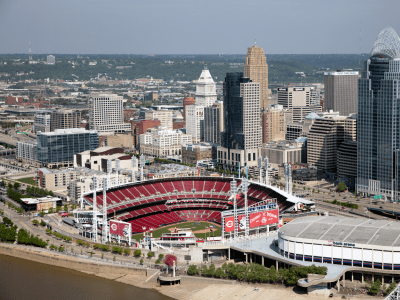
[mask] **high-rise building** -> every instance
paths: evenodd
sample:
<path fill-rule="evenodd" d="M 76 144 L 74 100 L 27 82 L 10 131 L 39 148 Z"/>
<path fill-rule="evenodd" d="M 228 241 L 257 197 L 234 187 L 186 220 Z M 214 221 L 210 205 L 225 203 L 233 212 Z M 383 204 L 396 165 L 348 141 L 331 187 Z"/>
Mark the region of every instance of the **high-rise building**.
<path fill-rule="evenodd" d="M 200 105 L 206 107 L 210 106 L 217 100 L 216 85 L 208 69 L 203 69 L 201 74 L 196 84 L 196 89 L 195 100 L 197 105 Z"/>
<path fill-rule="evenodd" d="M 359 72 L 343 72 L 339 71 L 337 72 L 325 72 L 324 75 L 325 96 L 324 105 L 325 110 L 330 110 L 339 111 L 340 115 L 346 116 L 357 112 L 358 92 L 358 84 Z"/>
<path fill-rule="evenodd" d="M 50 132 L 51 130 L 51 116 L 48 114 L 36 114 L 34 117 L 34 128 L 35 132 Z"/>
<path fill-rule="evenodd" d="M 145 112 L 145 119 L 152 120 L 158 120 L 161 122 L 161 126 L 167 128 L 167 130 L 173 130 L 173 115 L 172 111 L 168 110 L 151 110 Z"/>
<path fill-rule="evenodd" d="M 186 119 L 185 120 L 186 116 L 186 108 L 188 105 L 192 105 L 196 104 L 196 102 L 194 98 L 192 97 L 185 97 L 183 101 L 183 117 L 185 121 Z"/>
<path fill-rule="evenodd" d="M 316 113 L 322 112 L 322 107 L 319 105 L 312 105 L 319 98 L 318 93 L 315 87 L 309 86 L 302 86 L 300 87 L 284 87 L 278 88 L 277 92 L 278 96 L 278 105 L 282 105 L 286 109 L 292 112 L 292 120 L 289 122 L 299 122 L 303 121 L 305 117 L 313 111 L 318 112 Z"/>
<path fill-rule="evenodd" d="M 204 141 L 204 106 L 199 105 L 195 104 L 197 105 L 190 105 L 186 107 L 186 133 L 192 136 L 193 142 L 194 143 L 198 143 L 202 141 Z"/>
<path fill-rule="evenodd" d="M 100 133 L 105 132 L 123 132 L 132 131 L 131 124 L 124 123 L 123 112 L 123 97 L 113 94 L 101 93 L 95 92 L 91 92 L 89 99 L 89 119 L 90 129 L 96 130 Z"/>
<path fill-rule="evenodd" d="M 204 108 L 204 141 L 216 144 L 221 144 L 221 134 L 224 130 L 223 105 L 223 101 L 216 101 L 212 106 Z"/>
<path fill-rule="evenodd" d="M 358 192 L 371 195 L 384 195 L 393 199 L 398 199 L 400 192 L 400 115 L 400 40 L 393 28 L 386 28 L 381 31 L 372 48 L 370 58 L 364 63 L 364 70 L 358 84 L 358 117 L 357 140 L 357 177 L 356 188 Z"/>
<path fill-rule="evenodd" d="M 253 82 L 259 83 L 260 87 L 260 106 L 261 110 L 263 109 L 267 109 L 269 105 L 268 94 L 268 66 L 263 48 L 259 47 L 255 45 L 248 48 L 245 65 L 244 66 L 244 77 L 248 77 Z"/>
<path fill-rule="evenodd" d="M 278 105 L 273 105 L 261 113 L 262 123 L 262 127 L 266 129 L 263 131 L 262 142 L 266 143 L 270 141 L 274 141 L 285 140 L 285 129 L 286 131 L 285 122 L 285 113 L 282 106 Z"/>
<path fill-rule="evenodd" d="M 50 115 L 51 119 L 50 120 L 50 131 L 54 131 L 57 129 L 59 129 L 80 128 L 81 116 L 81 111 L 77 110 L 67 109 L 63 109 L 52 112 Z"/>
<path fill-rule="evenodd" d="M 68 166 L 73 164 L 73 159 L 75 154 L 88 150 L 93 150 L 98 148 L 98 136 L 97 131 L 88 131 L 82 128 L 75 128 L 71 129 L 58 129 L 53 132 L 39 133 L 37 135 L 37 156 L 38 162 L 45 166 L 49 167 Z"/>
<path fill-rule="evenodd" d="M 318 168 L 318 169 L 327 173 L 335 173 L 337 168 L 337 151 L 343 141 L 348 140 L 356 140 L 356 119 L 342 116 L 337 116 L 335 117 L 330 117 L 315 119 L 314 123 L 313 123 L 307 136 L 307 163 Z"/>
<path fill-rule="evenodd" d="M 236 73 L 227 73 L 224 84 L 224 96 L 223 100 L 224 110 L 224 131 L 221 136 L 221 145 L 217 150 L 217 158 L 218 164 L 225 166 L 234 168 L 240 165 L 243 166 L 246 164 L 250 167 L 257 166 L 258 154 L 259 147 L 261 143 L 260 108 L 259 98 L 260 96 L 260 84 L 257 82 L 253 82 L 248 78 L 244 77 L 241 71 Z"/>

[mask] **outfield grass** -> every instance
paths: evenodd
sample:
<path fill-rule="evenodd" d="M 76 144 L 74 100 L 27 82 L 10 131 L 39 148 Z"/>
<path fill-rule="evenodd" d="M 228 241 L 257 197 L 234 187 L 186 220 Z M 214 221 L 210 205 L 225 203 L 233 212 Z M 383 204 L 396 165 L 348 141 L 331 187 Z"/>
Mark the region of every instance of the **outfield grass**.
<path fill-rule="evenodd" d="M 153 237 L 155 238 L 159 238 L 164 233 L 171 232 L 167 229 L 176 227 L 179 228 L 189 228 L 193 231 L 195 231 L 205 229 L 206 226 L 209 227 L 210 223 L 204 222 L 187 222 L 183 223 L 180 223 L 164 227 L 153 231 Z M 211 236 L 217 236 L 221 236 L 221 226 L 214 224 L 212 224 L 216 226 L 216 231 L 211 232 Z M 132 236 L 132 238 L 137 240 L 138 241 L 143 238 L 143 233 L 139 233 Z M 205 239 L 205 233 L 195 233 L 196 238 L 201 238 Z M 206 233 L 207 237 L 209 237 L 210 236 L 209 232 Z M 199 223 L 201 225 L 195 225 L 195 223 Z"/>
<path fill-rule="evenodd" d="M 35 186 L 37 185 L 36 182 L 36 180 L 34 180 L 34 177 L 27 177 L 29 178 L 25 178 L 17 179 L 17 181 L 28 184 Z"/>

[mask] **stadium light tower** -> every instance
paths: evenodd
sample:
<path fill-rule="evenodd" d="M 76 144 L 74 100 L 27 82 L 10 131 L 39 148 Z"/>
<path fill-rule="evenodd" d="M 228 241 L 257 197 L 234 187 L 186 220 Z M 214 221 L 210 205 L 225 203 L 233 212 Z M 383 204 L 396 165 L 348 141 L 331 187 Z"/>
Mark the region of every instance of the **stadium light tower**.
<path fill-rule="evenodd" d="M 263 179 L 262 178 L 263 174 L 262 167 L 262 158 L 260 155 L 258 159 L 259 176 L 259 183 L 263 183 Z"/>
<path fill-rule="evenodd" d="M 234 215 L 234 238 L 236 239 L 238 236 L 238 224 L 237 205 L 237 198 L 236 200 L 237 194 L 237 182 L 238 181 L 234 180 L 230 182 L 231 192 L 232 197 L 233 196 Z M 224 225 L 225 227 L 225 224 Z M 224 230 L 224 227 L 223 228 Z"/>
<path fill-rule="evenodd" d="M 107 172 L 108 182 L 108 186 L 106 187 L 110 188 L 111 186 L 110 177 L 112 170 L 112 166 L 111 161 L 109 158 L 107 161 Z"/>
<path fill-rule="evenodd" d="M 248 237 L 249 233 L 249 218 L 248 205 L 248 201 L 247 196 L 249 183 L 248 182 L 248 167 L 246 164 L 246 178 L 243 178 L 242 183 L 242 192 L 244 193 L 245 201 L 245 224 L 246 222 L 245 229 L 245 236 Z"/>
<path fill-rule="evenodd" d="M 143 232 L 143 240 L 145 243 L 145 237 L 146 227 L 144 226 L 142 226 Z"/>
<path fill-rule="evenodd" d="M 268 185 L 269 185 L 269 175 L 268 171 L 269 161 L 267 155 L 264 159 L 265 176 L 265 184 Z"/>
<path fill-rule="evenodd" d="M 285 184 L 285 192 L 289 193 L 287 192 L 289 192 L 288 184 L 289 186 L 288 175 L 288 167 L 286 162 L 284 165 Z"/>
<path fill-rule="evenodd" d="M 96 176 L 94 174 L 93 179 L 93 214 L 92 235 L 92 241 L 95 243 L 97 243 L 97 200 L 97 196 L 96 192 L 98 187 L 98 180 Z"/>
<path fill-rule="evenodd" d="M 145 165 L 145 156 L 142 154 L 140 157 L 140 165 L 141 169 L 140 180 L 143 181 L 144 181 L 144 178 L 143 169 Z"/>
<path fill-rule="evenodd" d="M 292 194 L 292 168 L 290 163 L 287 164 L 288 180 L 288 192 L 291 196 Z"/>
<path fill-rule="evenodd" d="M 104 245 L 107 241 L 107 205 L 106 192 L 108 188 L 108 181 L 107 177 L 104 177 L 103 180 L 103 223 L 102 238 L 102 242 Z"/>
<path fill-rule="evenodd" d="M 119 179 L 118 181 L 119 177 L 120 165 L 120 161 L 117 157 L 115 160 L 115 169 L 117 185 L 119 185 Z"/>
<path fill-rule="evenodd" d="M 132 178 L 131 178 L 133 183 L 136 182 L 135 170 L 137 167 L 137 159 L 135 155 L 133 155 L 131 159 L 131 166 Z"/>

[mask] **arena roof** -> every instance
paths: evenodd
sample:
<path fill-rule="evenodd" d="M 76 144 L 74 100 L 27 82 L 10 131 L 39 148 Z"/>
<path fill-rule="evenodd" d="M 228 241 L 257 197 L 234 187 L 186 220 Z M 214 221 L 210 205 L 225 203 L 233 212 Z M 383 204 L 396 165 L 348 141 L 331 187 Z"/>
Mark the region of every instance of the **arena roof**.
<path fill-rule="evenodd" d="M 400 247 L 400 222 L 385 220 L 379 220 L 355 218 L 349 218 L 333 216 L 327 217 L 321 216 L 319 217 L 307 217 L 294 220 L 280 228 L 280 233 L 289 236 L 298 238 L 333 241 L 337 242 L 365 244 L 374 245 Z"/>

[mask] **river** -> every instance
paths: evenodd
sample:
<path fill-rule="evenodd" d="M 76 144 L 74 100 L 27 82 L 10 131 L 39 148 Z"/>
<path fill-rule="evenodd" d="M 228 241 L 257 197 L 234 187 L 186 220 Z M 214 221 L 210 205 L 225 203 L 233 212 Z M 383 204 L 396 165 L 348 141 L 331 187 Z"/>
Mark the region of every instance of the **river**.
<path fill-rule="evenodd" d="M 154 290 L 144 289 L 83 273 L 65 268 L 44 264 L 0 254 L 0 299 L 8 300 L 41 299 L 39 300 L 54 299 L 66 299 L 70 300 L 77 299 L 131 299 L 172 300 L 172 298 L 163 295 Z"/>

